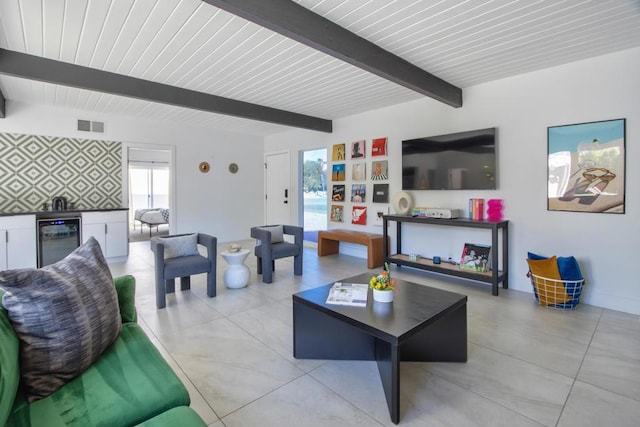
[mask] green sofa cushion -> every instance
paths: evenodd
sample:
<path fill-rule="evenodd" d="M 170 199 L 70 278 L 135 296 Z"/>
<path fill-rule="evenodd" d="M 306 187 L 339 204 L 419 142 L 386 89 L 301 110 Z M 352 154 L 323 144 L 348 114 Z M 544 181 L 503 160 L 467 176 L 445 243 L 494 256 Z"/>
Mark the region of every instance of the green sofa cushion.
<path fill-rule="evenodd" d="M 64 426 L 119 426 L 134 425 L 145 421 L 173 407 L 189 405 L 190 401 L 187 390 L 137 323 L 125 323 L 118 338 L 88 370 L 68 383 L 51 395 L 28 406 L 23 396 L 18 398 L 14 406 L 14 412 L 8 420 L 7 427 Z"/>
<path fill-rule="evenodd" d="M 157 416 L 138 425 L 138 427 L 165 427 L 169 426 L 192 427 L 205 427 L 207 426 L 197 413 L 190 408 L 185 406 L 181 406 L 172 409 Z"/>
<path fill-rule="evenodd" d="M 131 275 L 125 275 L 123 276 L 115 277 L 114 282 L 117 293 L 120 312 L 122 323 L 137 322 L 137 312 L 135 306 L 135 278 Z"/>

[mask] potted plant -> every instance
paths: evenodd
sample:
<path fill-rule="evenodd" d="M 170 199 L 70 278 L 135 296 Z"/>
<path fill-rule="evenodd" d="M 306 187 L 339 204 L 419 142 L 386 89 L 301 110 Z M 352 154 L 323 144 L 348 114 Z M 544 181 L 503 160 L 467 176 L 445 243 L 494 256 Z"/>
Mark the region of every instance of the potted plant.
<path fill-rule="evenodd" d="M 369 285 L 373 292 L 374 301 L 383 302 L 393 302 L 393 291 L 395 283 L 395 280 L 391 278 L 389 266 L 387 262 L 385 262 L 383 271 L 379 275 L 373 276 L 370 280 Z"/>

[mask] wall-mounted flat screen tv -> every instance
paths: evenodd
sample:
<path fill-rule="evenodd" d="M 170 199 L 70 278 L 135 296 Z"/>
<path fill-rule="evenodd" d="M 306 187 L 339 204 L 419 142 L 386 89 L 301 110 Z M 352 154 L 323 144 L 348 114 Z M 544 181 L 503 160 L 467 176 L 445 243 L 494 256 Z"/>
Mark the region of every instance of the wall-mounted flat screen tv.
<path fill-rule="evenodd" d="M 402 190 L 492 190 L 497 188 L 496 165 L 496 127 L 478 130 L 435 136 L 406 140 L 402 141 Z"/>

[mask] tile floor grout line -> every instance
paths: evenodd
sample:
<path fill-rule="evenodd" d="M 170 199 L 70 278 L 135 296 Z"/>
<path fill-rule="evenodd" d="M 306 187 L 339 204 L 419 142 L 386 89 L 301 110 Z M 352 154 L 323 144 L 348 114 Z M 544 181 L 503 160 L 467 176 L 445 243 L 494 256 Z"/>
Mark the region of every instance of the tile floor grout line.
<path fill-rule="evenodd" d="M 451 384 L 467 391 L 471 393 L 484 400 L 488 401 L 501 407 L 507 410 L 534 422 L 542 426 L 544 425 L 539 421 L 532 418 L 525 414 L 507 406 L 500 402 L 492 399 L 474 390 L 468 388 L 450 379 L 437 374 L 437 373 L 429 371 L 426 368 L 430 362 L 424 362 L 425 366 L 420 368 L 427 374 L 438 378 Z"/>
<path fill-rule="evenodd" d="M 580 362 L 574 378 L 572 379 L 572 383 L 570 387 L 566 397 L 555 425 L 557 427 L 561 419 L 567 404 L 575 385 L 581 369 L 585 359 L 591 347 L 594 337 L 596 333 L 601 320 L 604 313 L 604 309 L 600 309 L 600 313 L 590 338 Z M 601 389 L 602 387 L 597 386 Z"/>
<path fill-rule="evenodd" d="M 543 369 L 552 373 L 557 374 L 570 379 L 573 379 L 573 377 L 564 373 L 528 360 L 506 353 L 503 351 L 491 348 L 485 345 L 471 341 L 468 342 L 485 349 L 491 351 L 493 351 L 506 357 L 508 357 L 533 366 Z M 576 376 L 579 369 L 579 366 L 576 372 Z M 588 350 L 588 344 L 585 351 Z"/>
<path fill-rule="evenodd" d="M 319 369 L 327 363 L 331 361 L 329 359 L 322 364 L 312 369 L 306 373 L 311 379 L 321 386 L 329 390 L 334 394 L 350 404 L 352 406 L 360 411 L 364 413 L 375 422 L 380 425 L 384 426 L 384 424 L 379 422 L 378 420 L 371 416 L 369 414 L 365 409 L 360 407 L 349 399 L 340 394 L 337 390 L 335 390 L 330 386 L 321 382 L 311 374 L 315 371 Z M 375 361 L 363 360 L 358 360 L 355 362 L 368 362 L 375 363 Z M 382 394 L 384 397 L 384 390 L 382 386 L 382 382 L 380 382 Z M 333 360 L 339 363 L 340 360 Z M 349 360 L 343 360 L 345 362 L 349 362 Z"/>

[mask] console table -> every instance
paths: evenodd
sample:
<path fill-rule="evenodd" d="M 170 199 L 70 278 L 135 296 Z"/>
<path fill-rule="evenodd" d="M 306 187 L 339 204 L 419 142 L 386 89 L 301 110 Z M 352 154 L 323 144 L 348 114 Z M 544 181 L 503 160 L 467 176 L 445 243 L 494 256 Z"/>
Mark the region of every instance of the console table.
<path fill-rule="evenodd" d="M 390 220 L 396 222 L 396 254 L 391 255 L 387 249 L 387 245 L 383 245 L 384 261 L 402 266 L 407 266 L 487 283 L 492 284 L 492 294 L 498 296 L 498 285 L 501 281 L 504 289 L 508 289 L 508 220 L 494 222 L 473 220 L 464 218 L 452 219 L 443 219 L 397 215 L 383 215 L 383 240 L 388 239 L 388 228 Z M 440 226 L 448 226 L 486 229 L 491 231 L 492 250 L 491 263 L 491 270 L 486 272 L 479 272 L 460 269 L 459 265 L 453 265 L 444 261 L 440 264 L 434 264 L 432 260 L 427 258 L 422 258 L 415 260 L 411 260 L 408 254 L 402 254 L 402 223 L 413 223 Z M 500 253 L 502 257 L 502 270 L 498 270 Z"/>

